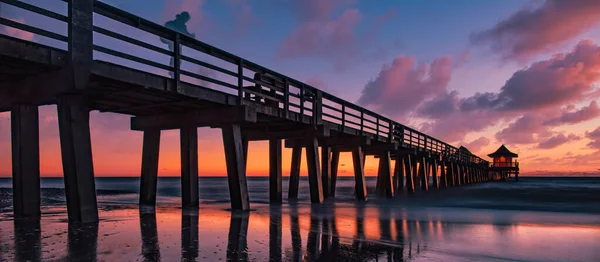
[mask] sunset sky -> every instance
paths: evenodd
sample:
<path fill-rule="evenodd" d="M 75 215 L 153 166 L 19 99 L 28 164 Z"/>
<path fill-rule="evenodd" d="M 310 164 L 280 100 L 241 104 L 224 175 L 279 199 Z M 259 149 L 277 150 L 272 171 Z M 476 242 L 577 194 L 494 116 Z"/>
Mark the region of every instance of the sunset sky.
<path fill-rule="evenodd" d="M 600 1 L 520 0 L 417 0 L 395 1 L 339 0 L 214 0 L 102 0 L 110 4 L 160 24 L 174 19 L 176 14 L 186 10 L 192 16 L 186 27 L 200 40 L 359 104 L 456 146 L 464 145 L 474 153 L 483 156 L 494 151 L 503 143 L 520 157 L 522 172 L 598 172 L 600 160 L 600 108 L 597 104 L 600 76 Z M 91 112 L 91 127 L 95 171 L 97 176 L 138 176 L 140 171 L 142 133 L 129 130 L 129 116 Z M 41 172 L 45 176 L 58 176 L 62 174 L 55 105 L 40 107 Z M 225 163 L 220 130 L 201 128 L 199 132 L 199 170 L 203 176 L 225 175 Z M 179 176 L 179 132 L 164 131 L 161 143 L 159 176 Z M 0 113 L 0 176 L 11 176 L 10 113 Z M 0 3 L 0 16 L 65 34 L 66 27 L 48 22 L 35 15 Z M 268 175 L 267 142 L 251 142 L 248 163 L 248 175 Z M 135 31 L 95 17 L 95 23 L 133 37 L 161 45 L 159 39 L 146 39 Z M 0 25 L 0 33 L 52 45 L 56 44 L 38 36 Z M 28 0 L 57 12 L 65 14 L 65 4 L 56 0 Z M 343 154 L 340 175 L 352 175 L 350 155 Z M 369 157 L 366 164 L 367 174 L 374 175 L 378 163 Z M 284 150 L 284 175 L 289 174 L 290 150 Z M 104 57 L 95 53 L 96 60 Z"/>

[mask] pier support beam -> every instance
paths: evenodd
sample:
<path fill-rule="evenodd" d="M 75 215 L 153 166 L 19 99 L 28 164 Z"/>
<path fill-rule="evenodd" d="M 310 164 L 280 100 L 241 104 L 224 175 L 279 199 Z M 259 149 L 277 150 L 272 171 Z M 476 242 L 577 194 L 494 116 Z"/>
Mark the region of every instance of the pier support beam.
<path fill-rule="evenodd" d="M 409 153 L 403 156 L 404 173 L 406 177 L 406 186 L 407 192 L 410 194 L 414 194 L 415 192 L 414 177 L 414 165 L 413 163 L 414 161 Z"/>
<path fill-rule="evenodd" d="M 431 174 L 433 182 L 433 186 L 435 189 L 439 189 L 440 188 L 439 183 L 438 169 L 438 165 L 436 159 L 432 159 L 430 162 L 431 168 Z"/>
<path fill-rule="evenodd" d="M 140 190 L 139 203 L 140 207 L 155 207 L 156 203 L 157 187 L 157 180 L 159 156 L 160 140 L 161 130 L 145 130 L 143 134 L 142 164 L 141 171 Z"/>
<path fill-rule="evenodd" d="M 322 146 L 321 149 L 321 163 L 322 167 L 321 171 L 322 179 L 322 183 L 323 193 L 324 197 L 328 197 L 330 196 L 331 184 L 331 169 L 332 164 L 331 157 L 331 147 L 327 146 Z"/>
<path fill-rule="evenodd" d="M 289 200 L 296 200 L 298 197 L 299 186 L 300 174 L 300 168 L 302 153 L 302 147 L 299 145 L 295 145 L 292 150 L 292 154 L 290 174 L 289 182 L 288 197 Z"/>
<path fill-rule="evenodd" d="M 306 152 L 309 182 L 311 201 L 313 203 L 321 203 L 323 200 L 323 187 L 321 179 L 321 173 L 319 161 L 318 144 L 317 138 L 313 138 L 308 141 L 306 145 Z"/>
<path fill-rule="evenodd" d="M 443 188 L 447 188 L 448 186 L 448 180 L 447 171 L 446 166 L 447 168 L 447 162 L 443 160 L 441 161 L 440 162 L 440 187 Z"/>
<path fill-rule="evenodd" d="M 13 203 L 14 216 L 18 218 L 23 217 L 39 217 L 41 213 L 40 208 L 40 175 L 39 140 L 39 118 L 38 107 L 34 105 L 15 105 L 11 112 L 11 129 L 12 163 Z"/>
<path fill-rule="evenodd" d="M 185 127 L 180 130 L 181 170 L 182 206 L 185 209 L 197 209 L 199 206 L 198 161 L 198 136 L 196 127 Z"/>
<path fill-rule="evenodd" d="M 335 150 L 332 151 L 331 164 L 331 179 L 330 192 L 329 196 L 333 198 L 335 197 L 336 186 L 337 180 L 337 175 L 339 166 L 340 152 L 341 151 Z"/>
<path fill-rule="evenodd" d="M 91 144 L 89 122 L 89 111 L 83 96 L 65 96 L 58 99 L 57 108 L 61 149 L 67 205 L 68 216 L 70 221 L 83 222 L 85 223 L 98 221 L 98 215 L 95 186 Z"/>
<path fill-rule="evenodd" d="M 378 196 L 384 196 L 391 199 L 394 195 L 394 191 L 393 182 L 391 174 L 391 167 L 390 152 L 386 151 L 379 155 L 378 179 L 379 183 L 379 188 L 376 192 Z"/>
<path fill-rule="evenodd" d="M 394 165 L 393 178 L 393 186 L 395 194 L 400 191 L 404 190 L 404 184 L 403 165 L 403 159 L 397 153 L 396 158 Z"/>
<path fill-rule="evenodd" d="M 224 143 L 224 149 L 225 153 L 229 187 L 232 210 L 249 211 L 249 200 L 246 173 L 247 141 L 243 138 L 240 126 L 233 124 L 222 127 L 222 131 Z"/>
<path fill-rule="evenodd" d="M 282 141 L 279 139 L 270 139 L 269 142 L 269 160 L 270 164 L 269 183 L 269 187 L 270 203 L 282 203 Z"/>
<path fill-rule="evenodd" d="M 456 178 L 457 180 L 456 171 L 456 164 L 454 161 L 450 161 L 449 164 L 448 169 L 448 174 L 449 182 L 451 186 L 456 186 L 457 184 Z"/>
<path fill-rule="evenodd" d="M 355 196 L 357 200 L 367 200 L 367 193 L 365 177 L 364 172 L 364 155 L 362 149 L 363 148 L 359 146 L 352 149 L 352 154 L 353 162 L 355 177 Z"/>
<path fill-rule="evenodd" d="M 428 165 L 426 157 L 418 156 L 419 167 L 418 168 L 418 175 L 420 179 L 421 187 L 422 191 L 427 191 L 429 186 L 428 185 L 429 180 L 428 175 Z"/>

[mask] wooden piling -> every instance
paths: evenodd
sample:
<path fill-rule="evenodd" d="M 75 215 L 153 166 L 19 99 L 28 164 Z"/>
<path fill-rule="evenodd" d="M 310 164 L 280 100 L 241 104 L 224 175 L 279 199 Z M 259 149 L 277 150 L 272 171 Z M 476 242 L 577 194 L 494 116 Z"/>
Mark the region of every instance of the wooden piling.
<path fill-rule="evenodd" d="M 415 161 L 411 159 L 411 154 L 407 154 L 403 156 L 404 173 L 406 178 L 406 187 L 407 191 L 410 195 L 415 193 L 414 176 L 414 168 L 413 162 Z"/>
<path fill-rule="evenodd" d="M 367 193 L 365 177 L 364 172 L 364 155 L 362 149 L 363 148 L 359 146 L 352 149 L 352 154 L 355 177 L 355 196 L 357 200 L 367 200 Z"/>
<path fill-rule="evenodd" d="M 182 207 L 185 209 L 197 209 L 199 206 L 199 195 L 198 172 L 198 135 L 196 127 L 186 127 L 180 129 L 181 155 L 181 185 Z"/>
<path fill-rule="evenodd" d="M 270 139 L 269 142 L 269 189 L 270 203 L 282 203 L 282 141 L 279 139 Z"/>
<path fill-rule="evenodd" d="M 340 155 L 340 151 L 336 150 L 332 150 L 331 165 L 331 179 L 330 192 L 329 196 L 331 197 L 335 197 L 336 186 L 337 180 L 337 176 L 338 172 Z"/>
<path fill-rule="evenodd" d="M 295 145 L 292 150 L 292 154 L 290 174 L 289 182 L 288 197 L 289 200 L 296 200 L 298 197 L 299 186 L 300 172 L 300 168 L 302 153 L 302 147 L 299 145 Z"/>
<path fill-rule="evenodd" d="M 321 170 L 323 194 L 325 198 L 330 196 L 331 184 L 331 169 L 332 164 L 331 159 L 332 161 L 331 152 L 331 147 L 327 146 L 322 146 L 321 149 Z"/>
<path fill-rule="evenodd" d="M 440 187 L 443 188 L 447 188 L 448 186 L 447 167 L 447 163 L 445 160 L 441 160 L 443 161 L 440 161 Z"/>
<path fill-rule="evenodd" d="M 391 167 L 390 152 L 386 151 L 381 153 L 379 157 L 379 168 L 380 190 L 376 193 L 380 196 L 384 196 L 391 199 L 394 195 L 394 191 L 393 182 L 391 174 Z"/>
<path fill-rule="evenodd" d="M 249 202 L 246 172 L 246 159 L 244 141 L 240 126 L 236 124 L 228 125 L 222 128 L 227 169 L 231 205 L 233 210 L 238 210 L 245 211 L 249 210 Z"/>
<path fill-rule="evenodd" d="M 67 96 L 59 98 L 57 105 L 61 149 L 63 166 L 66 198 L 67 198 L 67 208 L 69 220 L 79 222 L 98 222 L 98 217 L 93 164 L 89 123 L 89 109 L 83 96 Z"/>
<path fill-rule="evenodd" d="M 432 159 L 430 163 L 431 163 L 431 174 L 433 181 L 433 186 L 435 189 L 439 189 L 440 188 L 439 183 L 438 171 L 438 167 L 436 159 Z"/>
<path fill-rule="evenodd" d="M 403 166 L 403 161 L 402 157 L 398 155 L 397 153 L 396 158 L 394 165 L 393 178 L 393 184 L 394 192 L 396 193 L 403 190 L 404 185 Z"/>
<path fill-rule="evenodd" d="M 143 134 L 142 162 L 141 171 L 140 188 L 139 205 L 145 207 L 155 207 L 156 203 L 157 185 L 157 180 L 159 156 L 161 130 L 145 130 Z"/>
<path fill-rule="evenodd" d="M 419 165 L 418 169 L 419 174 L 418 175 L 420 179 L 421 184 L 421 188 L 423 191 L 427 191 L 429 186 L 428 187 L 429 182 L 428 175 L 428 166 L 427 161 L 425 157 L 420 156 L 418 157 Z"/>
<path fill-rule="evenodd" d="M 28 217 L 39 217 L 41 213 L 40 208 L 41 199 L 40 190 L 40 168 L 39 145 L 39 119 L 38 107 L 34 105 L 15 105 L 11 112 L 11 135 L 12 157 L 13 208 L 15 218 Z"/>
<path fill-rule="evenodd" d="M 306 152 L 309 182 L 311 201 L 313 203 L 321 203 L 323 200 L 323 190 L 321 178 L 321 173 L 319 161 L 318 144 L 317 137 L 309 140 L 306 144 Z"/>

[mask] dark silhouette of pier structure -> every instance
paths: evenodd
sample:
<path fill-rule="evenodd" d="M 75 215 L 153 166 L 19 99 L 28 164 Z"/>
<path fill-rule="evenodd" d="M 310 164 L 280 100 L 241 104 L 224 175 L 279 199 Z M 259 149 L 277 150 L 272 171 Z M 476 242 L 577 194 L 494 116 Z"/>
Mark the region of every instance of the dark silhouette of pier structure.
<path fill-rule="evenodd" d="M 288 199 L 297 199 L 302 149 L 306 151 L 311 202 L 320 203 L 326 198 L 334 197 L 340 152 L 351 152 L 356 183 L 355 196 L 359 202 L 367 199 L 364 169 L 365 155 L 375 155 L 379 161 L 376 195 L 391 198 L 403 191 L 414 194 L 418 185 L 423 191 L 491 180 L 488 162 L 472 154 L 340 98 L 247 60 L 99 1 L 87 0 L 60 2 L 67 6 L 68 13 L 64 15 L 20 1 L 0 0 L 0 2 L 64 23 L 68 33 L 64 35 L 1 17 L 0 24 L 29 32 L 64 45 L 63 49 L 4 35 L 0 36 L 0 111 L 11 111 L 14 211 L 16 217 L 40 216 L 39 127 L 37 106 L 55 104 L 57 108 L 68 215 L 70 220 L 86 222 L 98 220 L 88 113 L 93 110 L 131 115 L 131 129 L 143 132 L 143 146 L 139 205 L 154 207 L 156 200 L 160 130 L 180 130 L 182 204 L 184 208 L 199 208 L 197 127 L 209 127 L 222 129 L 232 210 L 246 210 L 250 208 L 246 176 L 246 168 L 248 141 L 269 140 L 270 202 L 282 202 L 282 146 L 292 148 L 292 163 Z M 130 36 L 122 30 L 99 26 L 94 16 L 155 38 L 173 41 L 173 51 Z M 111 48 L 104 45 L 100 38 L 119 42 L 121 46 Z M 125 62 L 116 64 L 94 55 L 112 57 Z M 166 57 L 164 63 L 148 58 L 149 54 Z M 203 67 L 203 74 L 189 67 Z M 136 46 L 132 52 L 125 51 L 127 46 Z M 129 65 L 141 65 L 144 70 Z M 168 65 L 172 57 L 174 66 Z"/>

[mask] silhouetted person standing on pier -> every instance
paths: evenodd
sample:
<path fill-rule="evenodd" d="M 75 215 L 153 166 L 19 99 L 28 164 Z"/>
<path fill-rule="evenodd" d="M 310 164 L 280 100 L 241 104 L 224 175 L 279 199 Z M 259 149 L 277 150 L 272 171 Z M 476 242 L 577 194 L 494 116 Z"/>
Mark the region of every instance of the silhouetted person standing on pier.
<path fill-rule="evenodd" d="M 166 22 L 164 26 L 175 31 L 188 36 L 195 38 L 195 34 L 189 32 L 186 25 L 191 18 L 189 13 L 184 11 L 176 15 L 175 19 L 170 21 Z M 174 41 L 165 38 L 161 38 L 161 42 L 169 45 L 169 49 L 172 53 L 174 50 Z M 174 57 L 171 57 L 170 66 L 173 67 L 174 65 Z M 170 76 L 173 77 L 174 73 L 170 71 Z"/>

